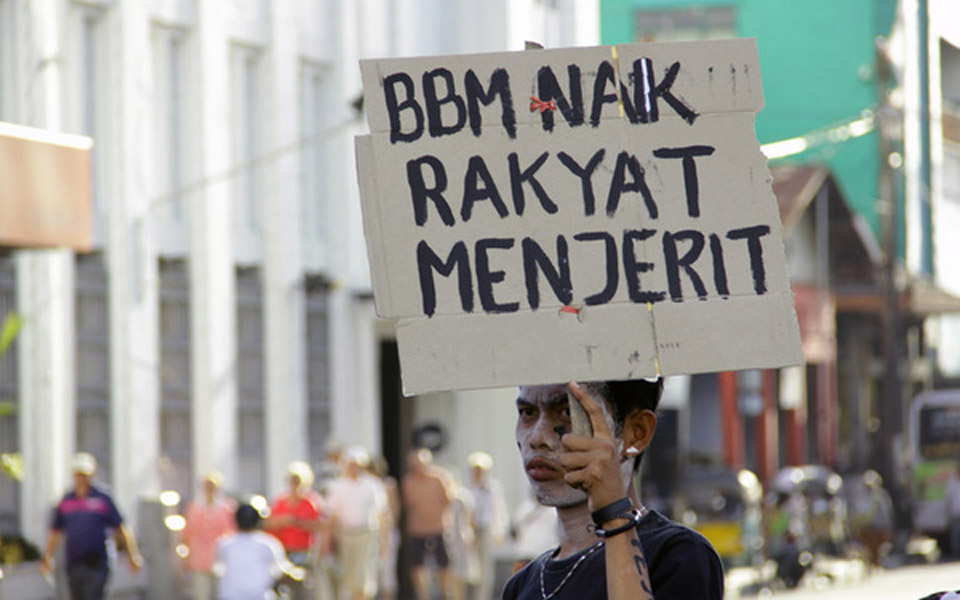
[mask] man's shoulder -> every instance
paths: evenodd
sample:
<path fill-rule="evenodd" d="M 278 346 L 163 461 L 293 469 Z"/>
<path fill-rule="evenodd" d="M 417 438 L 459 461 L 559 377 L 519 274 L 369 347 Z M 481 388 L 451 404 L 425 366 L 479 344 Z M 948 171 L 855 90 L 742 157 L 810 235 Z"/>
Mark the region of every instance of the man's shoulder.
<path fill-rule="evenodd" d="M 274 513 L 288 509 L 289 505 L 289 496 L 287 492 L 282 492 L 275 496 L 270 505 L 271 511 Z"/>
<path fill-rule="evenodd" d="M 639 533 L 646 557 L 653 570 L 658 564 L 685 565 L 691 568 L 702 568 L 706 566 L 722 569 L 719 556 L 709 541 L 699 532 L 667 518 L 654 510 L 640 524 Z"/>
<path fill-rule="evenodd" d="M 256 530 L 249 533 L 249 541 L 251 545 L 263 546 L 270 548 L 282 548 L 281 544 L 277 538 L 270 534 L 261 530 Z"/>
<path fill-rule="evenodd" d="M 515 600 L 529 596 L 524 591 L 535 587 L 539 592 L 539 563 L 553 550 L 549 550 L 537 558 L 530 561 L 510 577 L 507 582 L 504 589 L 502 599 L 505 600 Z"/>
<path fill-rule="evenodd" d="M 95 485 L 92 485 L 89 494 L 91 497 L 95 497 L 113 503 L 113 500 L 111 494 L 112 490 L 104 484 L 99 484 Z"/>
<path fill-rule="evenodd" d="M 650 511 L 641 523 L 639 531 L 641 538 L 646 544 L 648 541 L 660 544 L 675 545 L 690 544 L 714 551 L 711 544 L 703 535 L 696 531 L 664 516 L 656 511 Z"/>
<path fill-rule="evenodd" d="M 710 543 L 702 534 L 652 511 L 642 522 L 639 531 L 646 559 L 649 565 L 655 591 L 659 589 L 671 598 L 689 597 L 722 598 L 724 585 L 722 564 L 717 553 Z"/>
<path fill-rule="evenodd" d="M 61 505 L 64 501 L 69 501 L 77 498 L 77 494 L 76 494 L 75 490 L 69 490 L 63 494 L 60 500 Z"/>
<path fill-rule="evenodd" d="M 424 485 L 437 484 L 444 485 L 446 480 L 442 471 L 431 469 L 418 473 L 410 473 L 403 478 L 402 483 L 403 487 L 418 487 Z"/>

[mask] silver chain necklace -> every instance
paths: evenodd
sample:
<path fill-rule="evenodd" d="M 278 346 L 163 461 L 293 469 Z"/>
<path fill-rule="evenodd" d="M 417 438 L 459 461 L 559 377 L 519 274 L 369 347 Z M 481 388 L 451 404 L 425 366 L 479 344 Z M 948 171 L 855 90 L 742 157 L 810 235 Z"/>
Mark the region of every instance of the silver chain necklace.
<path fill-rule="evenodd" d="M 559 584 L 550 594 L 546 594 L 545 589 L 544 574 L 546 563 L 550 555 L 545 555 L 540 564 L 539 581 L 541 600 L 551 600 L 561 590 L 577 569 L 581 563 L 598 549 L 603 546 L 603 540 L 601 540 L 580 556 L 571 568 L 562 579 Z"/>

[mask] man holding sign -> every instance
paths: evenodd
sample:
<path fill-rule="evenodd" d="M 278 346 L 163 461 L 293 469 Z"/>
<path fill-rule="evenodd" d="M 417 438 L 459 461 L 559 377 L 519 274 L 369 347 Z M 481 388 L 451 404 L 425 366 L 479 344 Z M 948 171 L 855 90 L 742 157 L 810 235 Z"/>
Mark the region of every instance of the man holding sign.
<path fill-rule="evenodd" d="M 703 536 L 644 508 L 631 481 L 639 468 L 641 456 L 652 440 L 657 420 L 654 412 L 662 391 L 662 381 L 637 380 L 596 383 L 521 387 L 517 401 L 518 415 L 516 435 L 525 470 L 539 502 L 556 508 L 560 525 L 560 545 L 530 563 L 507 583 L 503 600 L 600 599 L 721 599 L 723 595 L 723 569 L 717 554 Z M 588 414 L 593 436 L 571 434 L 570 393 Z"/>
<path fill-rule="evenodd" d="M 645 509 L 630 482 L 653 435 L 663 375 L 781 367 L 802 363 L 799 332 L 783 249 L 780 215 L 752 124 L 764 101 L 756 45 L 751 39 L 693 43 L 643 44 L 473 55 L 361 61 L 370 134 L 356 139 L 357 164 L 372 283 L 379 316 L 396 319 L 404 394 L 521 385 L 516 439 L 539 502 L 556 507 L 563 528 L 560 546 L 523 570 L 507 585 L 506 598 L 722 598 L 723 580 L 718 556 L 702 537 Z M 582 404 L 592 428 L 587 434 L 571 426 L 570 411 Z M 597 383 L 555 385 L 570 379 Z"/>

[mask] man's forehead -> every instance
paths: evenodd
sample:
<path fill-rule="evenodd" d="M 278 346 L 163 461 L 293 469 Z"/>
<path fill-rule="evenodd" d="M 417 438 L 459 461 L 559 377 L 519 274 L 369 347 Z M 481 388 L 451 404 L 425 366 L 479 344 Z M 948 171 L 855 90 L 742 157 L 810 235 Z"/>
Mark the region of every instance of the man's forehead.
<path fill-rule="evenodd" d="M 549 404 L 553 405 L 560 404 L 565 405 L 568 401 L 569 395 L 569 389 L 567 384 L 549 384 L 543 385 L 520 386 L 517 401 L 528 403 Z M 596 384 L 590 382 L 581 384 L 587 391 L 593 393 L 595 398 L 597 393 Z"/>
<path fill-rule="evenodd" d="M 567 400 L 567 385 L 559 384 L 545 385 L 520 386 L 518 396 L 518 401 L 523 401 L 533 403 L 542 403 L 546 402 L 553 403 L 559 402 Z"/>

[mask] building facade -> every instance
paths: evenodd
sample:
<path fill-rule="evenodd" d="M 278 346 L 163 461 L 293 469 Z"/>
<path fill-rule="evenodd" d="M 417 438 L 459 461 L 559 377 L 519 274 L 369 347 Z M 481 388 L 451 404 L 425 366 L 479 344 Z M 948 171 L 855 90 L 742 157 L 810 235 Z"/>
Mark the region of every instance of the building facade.
<path fill-rule="evenodd" d="M 602 42 L 659 41 L 736 37 L 756 37 L 763 74 L 766 105 L 756 118 L 757 136 L 770 160 L 774 186 L 784 220 L 788 260 L 804 344 L 805 366 L 802 370 L 696 376 L 690 386 L 688 431 L 695 431 L 685 452 L 733 466 L 754 468 L 765 482 L 781 466 L 812 461 L 851 471 L 881 466 L 890 486 L 906 485 L 906 424 L 910 399 L 942 378 L 955 376 L 958 366 L 955 328 L 960 271 L 953 260 L 957 226 L 956 65 L 960 26 L 954 2 L 934 0 L 855 0 L 848 2 L 773 3 L 760 0 L 602 0 Z"/>
<path fill-rule="evenodd" d="M 134 523 L 139 499 L 170 489 L 191 498 L 199 475 L 216 468 L 225 474 L 226 488 L 236 495 L 272 494 L 282 488 L 286 463 L 298 458 L 320 463 L 327 442 L 356 443 L 387 454 L 396 468 L 412 427 L 441 419 L 450 433 L 439 458 L 458 468 L 469 452 L 484 447 L 500 457 L 511 496 L 521 498 L 520 477 L 511 469 L 513 404 L 457 393 L 400 402 L 390 324 L 376 320 L 370 289 L 353 158 L 353 136 L 365 130 L 358 62 L 360 58 L 523 49 L 525 39 L 551 46 L 591 45 L 599 39 L 597 3 L 571 0 L 494 1 L 386 0 L 275 2 L 264 0 L 0 0 L 0 120 L 92 137 L 95 252 L 81 255 L 62 248 L 4 249 L 0 253 L 0 319 L 16 312 L 24 323 L 0 365 L 0 451 L 22 458 L 24 475 L 19 482 L 0 474 L 0 533 L 21 533 L 36 545 L 43 542 L 49 508 L 68 485 L 70 456 L 81 449 L 94 453 L 121 506 Z"/>

